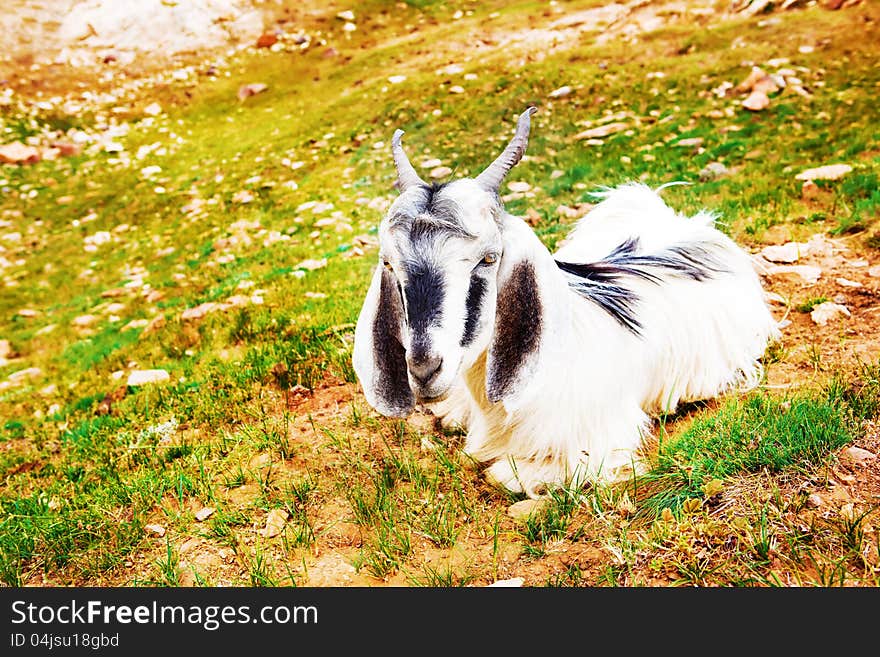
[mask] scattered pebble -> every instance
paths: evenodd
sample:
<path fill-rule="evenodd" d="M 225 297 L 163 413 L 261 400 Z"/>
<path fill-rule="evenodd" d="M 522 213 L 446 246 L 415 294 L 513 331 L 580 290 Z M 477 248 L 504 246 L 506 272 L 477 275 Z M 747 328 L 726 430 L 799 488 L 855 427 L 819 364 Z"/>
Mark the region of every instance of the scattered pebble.
<path fill-rule="evenodd" d="M 486 586 L 488 587 L 522 587 L 524 583 L 524 578 L 520 577 L 510 578 L 512 579 L 498 580 Z"/>
<path fill-rule="evenodd" d="M 170 375 L 165 369 L 152 369 L 150 370 L 137 370 L 133 371 L 129 374 L 126 385 L 134 387 L 155 383 L 165 382 L 170 380 Z"/>
<path fill-rule="evenodd" d="M 834 164 L 808 169 L 796 175 L 795 178 L 799 180 L 836 180 L 841 178 L 848 173 L 852 171 L 851 165 L 842 164 Z"/>
<path fill-rule="evenodd" d="M 837 317 L 840 315 L 851 316 L 850 311 L 844 306 L 834 302 L 826 301 L 814 307 L 810 314 L 812 320 L 817 324 L 821 326 L 826 325 L 828 321 Z"/>
<path fill-rule="evenodd" d="M 511 517 L 517 520 L 524 521 L 530 517 L 542 511 L 547 506 L 547 501 L 542 499 L 526 499 L 515 503 L 508 507 L 507 514 Z"/>
<path fill-rule="evenodd" d="M 204 507 L 195 513 L 195 520 L 199 522 L 203 522 L 208 518 L 215 513 L 215 509 L 211 507 Z"/>
<path fill-rule="evenodd" d="M 144 530 L 148 532 L 153 534 L 158 537 L 162 537 L 166 534 L 166 530 L 163 526 L 156 524 L 148 524 L 144 526 Z"/>
<path fill-rule="evenodd" d="M 289 516 L 289 514 L 285 509 L 276 509 L 269 510 L 265 528 L 260 531 L 261 535 L 267 538 L 271 538 L 280 534 L 283 530 Z"/>

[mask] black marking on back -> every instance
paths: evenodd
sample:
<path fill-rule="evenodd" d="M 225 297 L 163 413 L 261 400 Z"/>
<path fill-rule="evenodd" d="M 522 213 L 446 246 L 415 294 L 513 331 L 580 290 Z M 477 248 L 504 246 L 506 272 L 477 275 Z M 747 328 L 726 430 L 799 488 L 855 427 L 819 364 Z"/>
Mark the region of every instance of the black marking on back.
<path fill-rule="evenodd" d="M 670 276 L 700 281 L 710 278 L 717 274 L 729 272 L 712 251 L 711 243 L 699 242 L 676 245 L 654 254 L 638 254 L 639 238 L 630 238 L 621 244 L 602 260 L 591 263 L 573 263 L 556 261 L 557 266 L 569 276 L 569 285 L 581 295 L 596 303 L 619 323 L 638 336 L 642 327 L 636 316 L 636 307 L 639 297 L 621 280 L 628 276 L 638 278 L 660 285 Z"/>
<path fill-rule="evenodd" d="M 491 369 L 487 374 L 487 394 L 490 401 L 497 402 L 509 394 L 521 370 L 530 355 L 538 349 L 542 325 L 542 307 L 534 268 L 531 262 L 523 261 L 515 265 L 508 279 L 499 290 L 495 322 L 495 333 L 491 351 Z"/>
<path fill-rule="evenodd" d="M 466 347 L 470 345 L 476 336 L 476 329 L 478 325 L 480 317 L 480 310 L 487 286 L 486 281 L 482 276 L 476 275 L 472 275 L 466 301 L 466 317 L 464 331 L 460 343 L 462 347 Z"/>
<path fill-rule="evenodd" d="M 376 389 L 378 395 L 391 410 L 394 415 L 406 415 L 414 406 L 414 399 L 408 383 L 405 353 L 400 333 L 403 316 L 402 301 L 396 289 L 396 279 L 390 271 L 382 271 L 379 303 L 373 326 L 373 343 L 378 374 Z"/>

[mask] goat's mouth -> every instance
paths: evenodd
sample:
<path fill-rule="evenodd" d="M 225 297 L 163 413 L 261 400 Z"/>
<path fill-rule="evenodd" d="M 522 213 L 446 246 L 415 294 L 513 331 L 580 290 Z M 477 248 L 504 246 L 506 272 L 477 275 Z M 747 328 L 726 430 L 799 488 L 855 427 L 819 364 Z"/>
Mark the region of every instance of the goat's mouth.
<path fill-rule="evenodd" d="M 429 404 L 443 401 L 447 398 L 449 394 L 449 390 L 448 389 L 436 395 L 429 395 L 423 394 L 417 391 L 415 394 L 417 402 L 423 404 Z"/>

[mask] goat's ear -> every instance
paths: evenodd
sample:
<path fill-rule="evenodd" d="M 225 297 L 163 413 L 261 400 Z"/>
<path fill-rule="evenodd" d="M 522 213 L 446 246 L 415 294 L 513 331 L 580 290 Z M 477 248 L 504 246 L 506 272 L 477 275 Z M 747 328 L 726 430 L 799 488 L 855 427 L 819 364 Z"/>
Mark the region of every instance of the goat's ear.
<path fill-rule="evenodd" d="M 374 274 L 356 325 L 353 355 L 353 366 L 370 405 L 384 415 L 394 417 L 406 417 L 414 408 L 414 397 L 409 386 L 402 338 L 404 311 L 396 280 L 392 272 L 379 265 Z"/>
<path fill-rule="evenodd" d="M 527 258 L 508 258 L 504 255 L 498 273 L 498 289 L 493 338 L 487 356 L 486 392 L 489 400 L 493 402 L 504 401 L 509 410 L 516 406 L 518 401 L 523 395 L 537 368 L 545 321 L 545 314 L 538 281 L 539 275 L 534 262 Z"/>

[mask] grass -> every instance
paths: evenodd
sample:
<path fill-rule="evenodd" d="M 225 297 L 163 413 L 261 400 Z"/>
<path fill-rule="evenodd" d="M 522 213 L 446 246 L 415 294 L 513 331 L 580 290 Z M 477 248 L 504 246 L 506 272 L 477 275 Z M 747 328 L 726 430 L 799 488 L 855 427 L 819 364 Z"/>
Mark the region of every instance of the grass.
<path fill-rule="evenodd" d="M 479 28 L 498 41 L 557 10 L 530 1 L 484 3 L 452 22 L 445 3 L 415 2 L 396 8 L 370 1 L 362 29 L 346 38 L 337 24 L 302 23 L 328 43 L 284 51 L 244 50 L 215 77 L 202 74 L 131 93 L 117 112 L 97 105 L 76 118 L 36 109 L 22 93 L 0 111 L 2 141 L 73 127 L 97 136 L 110 117 L 129 126 L 118 154 L 93 146 L 72 157 L 0 170 L 0 277 L 0 335 L 18 357 L 0 361 L 0 579 L 7 584 L 301 585 L 322 574 L 329 553 L 348 563 L 345 583 L 464 587 L 517 576 L 545 586 L 664 585 L 878 584 L 876 509 L 855 505 L 851 514 L 826 518 L 809 511 L 796 481 L 820 488 L 838 450 L 865 435 L 878 413 L 878 364 L 827 368 L 818 352 L 813 359 L 824 378 L 791 393 L 765 388 L 666 422 L 649 473 L 610 489 L 554 490 L 544 511 L 521 523 L 505 513 L 514 500 L 487 485 L 461 450 L 461 435 L 376 416 L 358 393 L 350 358 L 354 325 L 376 255 L 376 225 L 395 194 L 387 144 L 393 128 L 403 127 L 413 162 L 438 157 L 459 175 L 477 172 L 496 155 L 524 107 L 538 104 L 528 156 L 510 178 L 531 183 L 533 197 L 508 199 L 512 213 L 534 212 L 538 236 L 552 249 L 574 221 L 563 209 L 591 202 L 595 188 L 634 179 L 657 185 L 679 179 L 693 184 L 666 189 L 667 202 L 685 212 L 708 206 L 719 211 L 723 229 L 745 246 L 758 247 L 780 226 L 799 239 L 819 230 L 848 239 L 855 249 L 876 250 L 878 151 L 876 46 L 851 42 L 872 5 L 830 13 L 818 6 L 772 14 L 781 21 L 681 17 L 631 43 L 576 38 L 562 47 L 485 47 L 478 60 L 466 58 L 461 36 Z M 749 74 L 744 59 L 758 63 L 786 56 L 812 98 L 785 91 L 762 113 L 750 113 L 711 90 Z M 821 181 L 818 199 L 803 199 L 797 171 L 833 161 L 848 161 L 854 170 L 840 181 Z M 592 147 L 574 135 L 611 119 L 629 126 Z M 165 369 L 170 379 L 156 386 L 126 386 L 127 374 L 136 369 Z M 271 508 L 289 513 L 283 532 L 269 539 L 259 533 Z M 236 89 L 257 80 L 268 90 L 241 103 Z M 711 162 L 723 163 L 731 173 L 704 181 L 699 172 Z M 794 308 L 805 314 L 827 298 L 813 293 Z M 146 121 L 139 108 L 155 100 L 164 112 Z M 790 349 L 778 349 L 768 366 L 791 363 Z M 559 11 L 589 10 L 597 1 L 559 5 Z M 217 304 L 199 318 L 182 314 L 205 303 Z M 194 555 L 180 550 L 194 536 L 203 542 Z M 806 40 L 824 44 L 809 54 L 797 50 Z M 703 139 L 698 148 L 675 146 L 686 137 Z M 149 523 L 164 527 L 163 538 L 144 532 Z M 549 93 L 567 84 L 573 92 L 552 100 Z M 216 509 L 205 522 L 194 518 L 204 506 Z M 436 73 L 455 61 L 462 73 Z"/>

